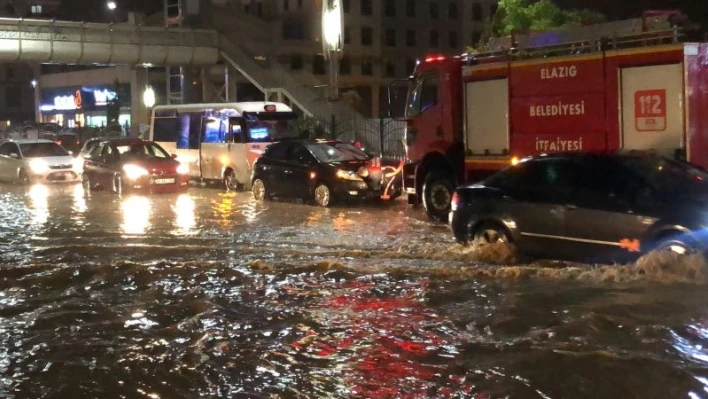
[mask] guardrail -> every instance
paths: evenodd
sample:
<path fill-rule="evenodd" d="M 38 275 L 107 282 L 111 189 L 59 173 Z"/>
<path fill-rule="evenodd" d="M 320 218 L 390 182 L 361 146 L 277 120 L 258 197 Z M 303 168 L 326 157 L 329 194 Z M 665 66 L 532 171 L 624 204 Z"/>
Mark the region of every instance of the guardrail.
<path fill-rule="evenodd" d="M 216 31 L 177 28 L 144 27 L 139 25 L 121 24 L 107 24 L 44 20 L 0 18 L 0 61 L 10 61 L 84 63 L 149 64 L 158 65 L 209 65 L 217 63 L 219 55 L 218 46 L 218 35 Z"/>

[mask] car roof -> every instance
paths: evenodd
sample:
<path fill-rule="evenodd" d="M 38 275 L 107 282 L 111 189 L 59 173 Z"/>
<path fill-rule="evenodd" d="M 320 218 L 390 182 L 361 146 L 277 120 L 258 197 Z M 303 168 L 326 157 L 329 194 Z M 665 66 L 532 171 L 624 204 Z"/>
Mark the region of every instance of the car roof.
<path fill-rule="evenodd" d="M 10 138 L 2 142 L 13 142 L 19 144 L 27 144 L 46 143 L 55 143 L 51 140 L 43 139 L 36 139 L 16 138 Z"/>
<path fill-rule="evenodd" d="M 136 144 L 149 143 L 153 143 L 152 141 L 139 139 L 140 138 L 116 138 L 112 139 L 107 139 L 102 141 L 113 143 L 111 144 L 120 145 L 129 145 Z"/>

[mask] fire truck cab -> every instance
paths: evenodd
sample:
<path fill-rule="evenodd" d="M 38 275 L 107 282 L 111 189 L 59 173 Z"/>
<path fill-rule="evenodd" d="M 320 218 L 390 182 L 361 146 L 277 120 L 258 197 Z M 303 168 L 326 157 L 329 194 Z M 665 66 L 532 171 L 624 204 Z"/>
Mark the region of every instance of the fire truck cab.
<path fill-rule="evenodd" d="M 404 186 L 410 204 L 423 204 L 430 218 L 446 222 L 454 187 L 477 181 L 526 157 L 545 153 L 575 151 L 612 151 L 622 149 L 644 150 L 682 159 L 704 167 L 708 166 L 708 113 L 702 112 L 708 105 L 708 44 L 682 42 L 683 30 L 675 23 L 679 14 L 672 12 L 647 12 L 642 18 L 581 27 L 566 31 L 538 32 L 498 39 L 489 43 L 490 52 L 449 57 L 439 56 L 428 57 L 417 65 L 409 87 L 405 111 L 406 129 L 405 140 L 407 159 L 403 169 Z"/>

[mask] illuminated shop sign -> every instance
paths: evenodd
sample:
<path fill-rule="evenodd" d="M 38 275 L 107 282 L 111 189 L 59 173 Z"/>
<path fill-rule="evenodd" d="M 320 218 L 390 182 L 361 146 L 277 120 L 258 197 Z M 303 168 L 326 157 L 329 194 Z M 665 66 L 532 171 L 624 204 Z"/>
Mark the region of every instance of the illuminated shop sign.
<path fill-rule="evenodd" d="M 77 89 L 71 94 L 67 94 L 65 88 L 62 92 L 52 91 L 43 93 L 43 101 L 40 107 L 41 111 L 66 111 L 86 109 L 92 109 L 98 107 L 104 107 L 117 98 L 118 94 L 114 90 L 106 88 L 84 88 Z M 129 99 L 129 95 L 121 95 L 121 103 L 129 103 Z M 128 101 L 122 101 L 127 98 Z"/>

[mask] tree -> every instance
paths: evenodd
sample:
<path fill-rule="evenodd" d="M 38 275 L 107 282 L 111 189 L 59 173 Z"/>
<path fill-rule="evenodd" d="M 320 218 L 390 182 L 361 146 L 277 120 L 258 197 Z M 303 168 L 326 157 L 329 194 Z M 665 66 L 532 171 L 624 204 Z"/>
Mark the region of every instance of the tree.
<path fill-rule="evenodd" d="M 606 21 L 605 15 L 589 10 L 563 10 L 550 0 L 541 0 L 532 3 L 528 0 L 500 0 L 496 13 L 488 24 L 477 47 L 482 47 L 491 38 L 508 36 L 515 32 L 538 31 L 558 30 L 578 26 Z"/>

